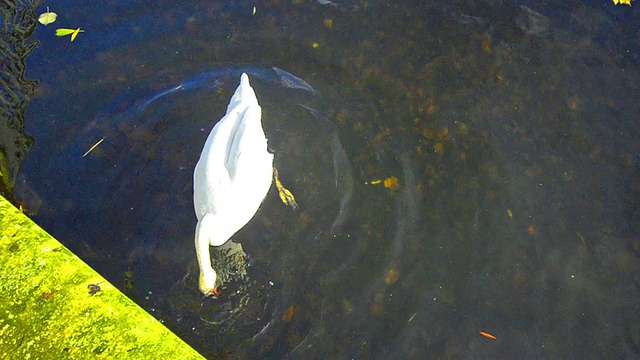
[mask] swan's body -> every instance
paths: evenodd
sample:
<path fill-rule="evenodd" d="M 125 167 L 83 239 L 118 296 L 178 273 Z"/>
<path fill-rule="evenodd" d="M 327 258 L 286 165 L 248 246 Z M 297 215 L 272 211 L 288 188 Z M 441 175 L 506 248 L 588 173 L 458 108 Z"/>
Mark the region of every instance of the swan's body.
<path fill-rule="evenodd" d="M 252 219 L 271 186 L 273 171 L 273 155 L 267 151 L 267 140 L 261 125 L 261 109 L 247 75 L 243 73 L 239 85 L 229 103 L 226 114 L 212 129 L 207 139 L 194 172 L 194 200 L 195 210 L 198 221 L 195 234 L 195 246 L 200 269 L 199 288 L 205 294 L 213 293 L 217 276 L 211 265 L 209 246 L 222 246 L 239 230 Z"/>

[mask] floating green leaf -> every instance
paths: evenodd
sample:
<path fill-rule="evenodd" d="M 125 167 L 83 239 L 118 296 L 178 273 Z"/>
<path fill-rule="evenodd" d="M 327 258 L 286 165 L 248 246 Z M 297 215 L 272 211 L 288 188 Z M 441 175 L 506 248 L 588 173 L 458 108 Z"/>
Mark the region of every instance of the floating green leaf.
<path fill-rule="evenodd" d="M 64 36 L 72 34 L 71 35 L 71 41 L 74 41 L 79 32 L 83 32 L 85 31 L 80 28 L 75 29 L 69 29 L 61 28 L 56 30 L 56 36 Z"/>
<path fill-rule="evenodd" d="M 52 12 L 50 12 L 48 6 L 47 8 L 47 12 L 44 13 L 39 16 L 38 21 L 45 26 L 56 21 L 57 15 L 56 13 Z"/>

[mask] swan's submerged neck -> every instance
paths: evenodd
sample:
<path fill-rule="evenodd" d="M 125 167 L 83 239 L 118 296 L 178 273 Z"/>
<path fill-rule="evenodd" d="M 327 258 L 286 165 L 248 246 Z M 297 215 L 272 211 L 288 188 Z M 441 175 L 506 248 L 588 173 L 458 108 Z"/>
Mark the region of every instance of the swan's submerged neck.
<path fill-rule="evenodd" d="M 206 214 L 198 223 L 196 229 L 195 243 L 196 253 L 198 261 L 200 273 L 199 284 L 200 289 L 203 293 L 208 294 L 212 292 L 215 287 L 215 282 L 217 276 L 211 265 L 210 250 L 210 245 L 216 229 L 219 228 L 216 217 L 212 214 Z"/>
<path fill-rule="evenodd" d="M 199 287 L 202 293 L 207 294 L 212 293 L 216 285 L 215 284 L 217 275 L 211 266 L 210 254 L 209 249 L 210 247 L 208 243 L 204 243 L 204 241 L 200 241 L 200 243 L 196 244 L 196 249 L 198 260 L 200 273 L 199 280 Z"/>

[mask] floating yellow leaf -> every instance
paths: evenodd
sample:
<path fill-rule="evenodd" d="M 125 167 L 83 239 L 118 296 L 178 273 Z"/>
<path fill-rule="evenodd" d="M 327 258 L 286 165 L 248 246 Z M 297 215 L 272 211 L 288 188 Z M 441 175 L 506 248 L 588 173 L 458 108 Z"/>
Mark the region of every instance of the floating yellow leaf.
<path fill-rule="evenodd" d="M 365 184 L 369 185 L 374 185 L 383 184 L 385 188 L 388 188 L 392 190 L 395 190 L 400 187 L 397 177 L 393 176 L 383 180 L 374 180 L 367 182 L 365 182 Z"/>
<path fill-rule="evenodd" d="M 61 28 L 56 30 L 56 36 L 62 36 L 71 35 L 71 41 L 74 41 L 79 32 L 83 32 L 85 31 L 80 28 L 75 29 L 69 29 Z"/>
<path fill-rule="evenodd" d="M 625 4 L 631 6 L 631 0 L 613 0 L 614 4 L 618 5 L 619 4 Z"/>
<path fill-rule="evenodd" d="M 61 28 L 56 30 L 56 36 L 65 36 L 71 34 L 76 31 L 73 29 L 67 29 Z"/>
<path fill-rule="evenodd" d="M 84 30 L 82 30 L 80 28 L 76 29 L 71 36 L 71 41 L 74 41 L 79 32 L 84 32 Z"/>
<path fill-rule="evenodd" d="M 331 19 L 325 19 L 324 21 L 324 25 L 330 29 L 332 29 L 333 24 L 333 20 Z"/>
<path fill-rule="evenodd" d="M 45 26 L 56 21 L 57 15 L 56 13 L 52 12 L 50 12 L 48 6 L 47 8 L 47 12 L 44 13 L 39 16 L 38 21 Z"/>
<path fill-rule="evenodd" d="M 87 155 L 103 142 L 105 139 L 105 137 L 104 137 L 101 139 L 85 152 L 82 156 L 83 157 L 87 156 Z"/>
<path fill-rule="evenodd" d="M 417 312 L 415 313 L 409 318 L 408 322 L 410 322 L 414 319 L 417 314 Z"/>
<path fill-rule="evenodd" d="M 510 218 L 514 217 L 513 216 L 513 214 L 511 210 L 509 209 L 507 209 L 507 213 Z"/>
<path fill-rule="evenodd" d="M 399 183 L 397 177 L 393 176 L 384 180 L 384 184 L 385 188 L 389 188 L 390 189 L 395 190 L 399 187 Z"/>

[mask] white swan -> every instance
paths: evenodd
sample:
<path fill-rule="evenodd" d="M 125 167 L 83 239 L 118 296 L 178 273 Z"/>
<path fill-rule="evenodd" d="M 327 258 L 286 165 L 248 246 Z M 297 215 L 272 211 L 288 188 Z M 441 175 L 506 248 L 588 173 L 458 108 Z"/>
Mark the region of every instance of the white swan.
<path fill-rule="evenodd" d="M 267 140 L 261 124 L 261 110 L 247 74 L 242 73 L 239 85 L 229 103 L 226 114 L 212 129 L 207 139 L 194 171 L 194 205 L 198 221 L 195 233 L 195 246 L 200 269 L 199 290 L 206 295 L 214 293 L 217 275 L 211 264 L 209 246 L 222 246 L 239 230 L 252 219 L 271 186 L 273 171 L 273 155 L 267 151 Z"/>

